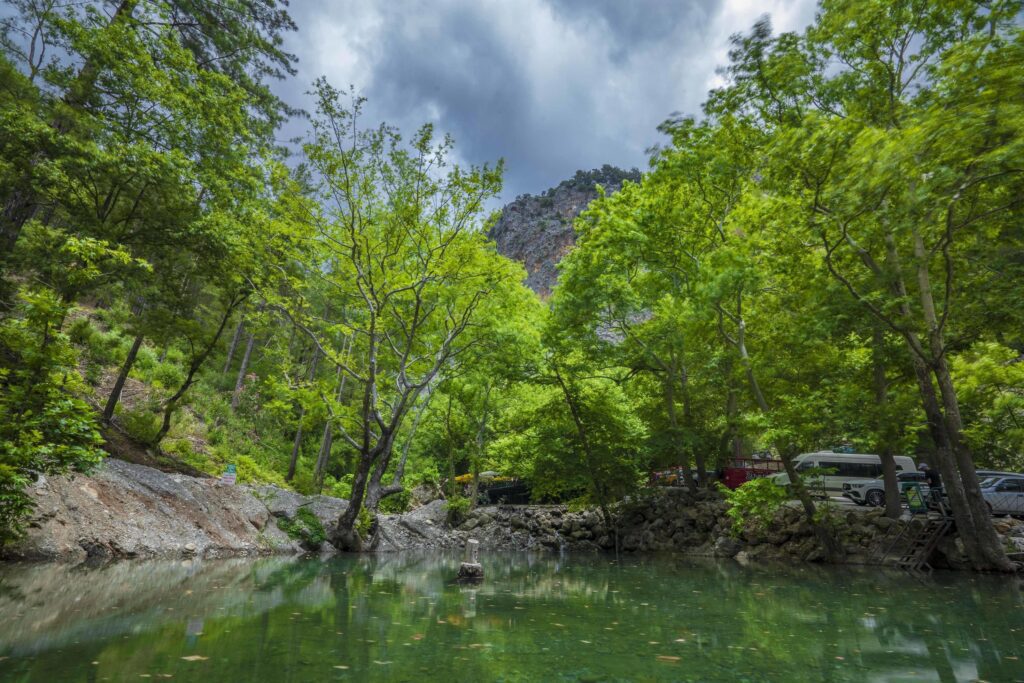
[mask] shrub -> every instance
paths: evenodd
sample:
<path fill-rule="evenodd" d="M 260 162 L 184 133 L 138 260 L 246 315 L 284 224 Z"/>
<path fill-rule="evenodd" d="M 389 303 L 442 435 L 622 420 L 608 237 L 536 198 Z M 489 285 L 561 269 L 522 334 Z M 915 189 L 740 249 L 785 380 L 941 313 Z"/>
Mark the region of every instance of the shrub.
<path fill-rule="evenodd" d="M 746 529 L 758 529 L 766 527 L 772 520 L 776 512 L 790 498 L 785 488 L 778 485 L 770 478 L 760 478 L 746 482 L 734 491 L 721 484 L 717 485 L 729 504 L 727 515 L 732 519 L 732 534 L 737 537 Z"/>
<path fill-rule="evenodd" d="M 406 489 L 399 493 L 387 497 L 380 501 L 379 507 L 381 512 L 388 514 L 393 513 L 402 513 L 407 510 L 411 497 L 411 493 Z"/>
<path fill-rule="evenodd" d="M 169 363 L 155 363 L 150 373 L 150 380 L 153 385 L 173 389 L 179 386 L 184 382 L 185 376 L 183 369 L 176 365 Z"/>
<path fill-rule="evenodd" d="M 284 480 L 283 475 L 273 470 L 258 463 L 250 456 L 243 455 L 236 458 L 238 481 L 241 483 L 271 483 L 283 488 L 288 488 L 288 484 Z"/>
<path fill-rule="evenodd" d="M 358 532 L 361 539 L 366 540 L 369 536 L 375 520 L 373 515 L 365 507 L 361 507 L 357 516 L 356 525 L 356 529 Z"/>
<path fill-rule="evenodd" d="M 143 406 L 133 409 L 119 409 L 118 421 L 125 432 L 135 440 L 144 444 L 152 443 L 160 429 L 162 417 L 149 406 Z"/>
<path fill-rule="evenodd" d="M 68 310 L 52 290 L 23 288 L 19 293 L 15 313 L 0 321 L 0 483 L 0 544 L 21 536 L 24 522 L 34 508 L 34 503 L 23 489 L 40 474 L 58 474 L 70 471 L 87 471 L 102 460 L 101 439 L 92 408 L 75 394 L 84 388 L 75 369 L 78 360 L 67 336 L 58 330 Z"/>
<path fill-rule="evenodd" d="M 81 317 L 74 320 L 68 328 L 68 337 L 70 342 L 79 346 L 87 346 L 93 339 L 97 333 L 90 323 L 89 319 L 85 317 Z"/>
<path fill-rule="evenodd" d="M 325 476 L 324 483 L 323 492 L 325 495 L 348 500 L 350 497 L 353 479 L 353 475 L 349 473 L 338 479 L 329 474 Z"/>
<path fill-rule="evenodd" d="M 449 524 L 454 526 L 460 523 L 469 509 L 471 503 L 470 499 L 460 495 L 456 495 L 449 498 L 445 503 L 445 507 Z"/>
<path fill-rule="evenodd" d="M 294 518 L 290 519 L 283 517 L 277 519 L 277 526 L 290 537 L 301 542 L 305 547 L 315 550 L 320 548 L 327 538 L 326 532 L 319 518 L 307 507 L 299 507 Z"/>

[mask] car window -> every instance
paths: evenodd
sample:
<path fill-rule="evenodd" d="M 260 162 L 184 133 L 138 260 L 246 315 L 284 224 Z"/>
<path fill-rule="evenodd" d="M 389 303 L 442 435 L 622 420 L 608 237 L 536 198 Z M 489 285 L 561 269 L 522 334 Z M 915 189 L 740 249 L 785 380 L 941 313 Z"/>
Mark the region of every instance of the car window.
<path fill-rule="evenodd" d="M 815 461 L 811 460 L 803 460 L 797 467 L 797 471 L 803 471 L 815 467 L 816 465 Z"/>
<path fill-rule="evenodd" d="M 1024 491 L 1024 480 L 1018 479 L 1005 479 L 997 488 L 996 490 L 1013 492 Z"/>
<path fill-rule="evenodd" d="M 993 486 L 999 481 L 999 477 L 986 477 L 979 482 L 979 486 L 982 488 L 988 488 Z"/>
<path fill-rule="evenodd" d="M 859 478 L 869 479 L 877 477 L 881 472 L 881 465 L 877 463 L 854 462 L 841 460 L 824 462 L 823 466 L 836 469 L 835 476 Z"/>

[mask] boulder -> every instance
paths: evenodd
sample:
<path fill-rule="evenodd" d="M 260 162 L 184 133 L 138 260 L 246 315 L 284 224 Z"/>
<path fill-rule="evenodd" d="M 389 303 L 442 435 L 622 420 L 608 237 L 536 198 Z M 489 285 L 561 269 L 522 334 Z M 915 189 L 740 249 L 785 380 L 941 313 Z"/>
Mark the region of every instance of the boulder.
<path fill-rule="evenodd" d="M 130 557 L 211 557 L 300 552 L 300 546 L 269 521 L 271 512 L 250 487 L 224 485 L 219 480 L 167 473 L 151 468 L 108 458 L 91 475 L 53 476 L 29 489 L 38 504 L 37 512 L 30 521 L 26 536 L 3 550 L 6 557 L 22 559 L 79 561 L 89 557 L 111 558 Z"/>
<path fill-rule="evenodd" d="M 716 539 L 713 548 L 713 553 L 715 557 L 730 558 L 734 557 L 744 548 L 744 544 L 740 540 L 730 536 L 723 536 Z"/>

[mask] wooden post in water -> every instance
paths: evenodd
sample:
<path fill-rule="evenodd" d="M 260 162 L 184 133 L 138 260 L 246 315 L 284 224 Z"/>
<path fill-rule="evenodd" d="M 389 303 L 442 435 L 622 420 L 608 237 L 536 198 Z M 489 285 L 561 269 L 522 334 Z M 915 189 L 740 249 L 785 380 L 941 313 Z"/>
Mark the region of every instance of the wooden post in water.
<path fill-rule="evenodd" d="M 482 566 L 479 562 L 478 554 L 479 550 L 479 541 L 471 538 L 466 541 L 464 561 L 461 563 L 458 575 L 458 580 L 463 581 L 478 581 L 482 580 L 484 575 Z"/>

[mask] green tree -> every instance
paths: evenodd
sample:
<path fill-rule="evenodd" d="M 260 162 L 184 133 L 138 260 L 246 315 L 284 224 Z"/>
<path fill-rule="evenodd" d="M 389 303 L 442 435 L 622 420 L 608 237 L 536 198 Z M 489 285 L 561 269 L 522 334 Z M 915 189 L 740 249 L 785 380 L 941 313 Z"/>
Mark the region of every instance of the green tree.
<path fill-rule="evenodd" d="M 308 268 L 318 274 L 312 282 L 332 302 L 332 317 L 314 318 L 293 310 L 289 315 L 317 344 L 326 361 L 339 368 L 352 387 L 354 402 L 342 405 L 326 396 L 331 421 L 357 457 L 349 506 L 331 535 L 342 548 L 358 548 L 362 542 L 354 527 L 375 465 L 389 461 L 402 425 L 428 386 L 458 363 L 462 355 L 479 341 L 466 332 L 476 324 L 482 307 L 492 301 L 502 303 L 501 291 L 517 284 L 520 271 L 498 256 L 479 230 L 485 203 L 500 187 L 501 168 L 447 168 L 450 138 L 436 143 L 431 126 L 424 126 L 406 145 L 396 131 L 385 126 L 364 130 L 358 126 L 361 99 L 346 109 L 342 95 L 322 80 L 317 84 L 318 110 L 311 140 L 305 146 L 308 162 L 318 179 L 316 194 L 323 208 L 309 218 L 319 235 L 319 250 Z M 340 342 L 348 337 L 347 350 Z"/>
<path fill-rule="evenodd" d="M 794 199 L 793 208 L 804 215 L 795 225 L 804 228 L 833 277 L 884 326 L 903 339 L 910 356 L 936 456 L 968 554 L 977 568 L 1007 569 L 1009 565 L 992 527 L 978 484 L 950 362 L 950 353 L 990 327 L 975 320 L 979 307 L 971 293 L 1007 276 L 1006 245 L 1019 245 L 1020 232 L 1011 227 L 1019 209 L 1021 171 L 1011 159 L 1019 157 L 1022 118 L 1010 93 L 1020 88 L 1021 30 L 1013 23 L 1020 10 L 1018 3 L 894 3 L 882 8 L 850 2 L 826 2 L 815 26 L 804 36 L 772 36 L 767 25 L 738 41 L 730 71 L 735 84 L 713 97 L 712 109 L 750 115 L 771 136 L 770 165 L 764 169 L 765 191 Z"/>
<path fill-rule="evenodd" d="M 58 300 L 50 289 L 25 287 L 19 292 L 19 312 L 0 321 L 0 544 L 19 537 L 24 521 L 34 509 L 34 501 L 23 489 L 40 476 L 66 473 L 70 471 L 87 471 L 100 462 L 104 452 L 98 447 L 102 443 L 91 408 L 81 397 L 83 390 L 75 368 L 77 358 L 66 336 L 61 331 L 61 325 L 67 313 L 67 305 Z"/>

